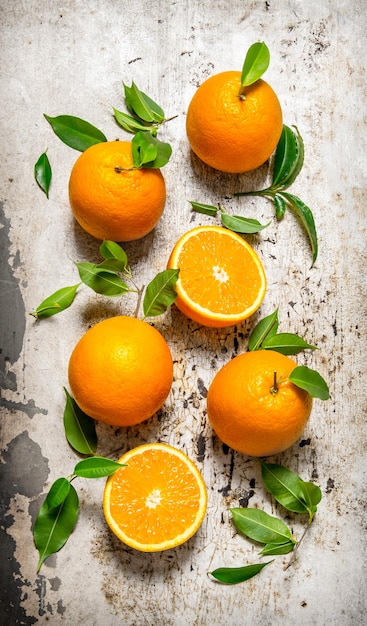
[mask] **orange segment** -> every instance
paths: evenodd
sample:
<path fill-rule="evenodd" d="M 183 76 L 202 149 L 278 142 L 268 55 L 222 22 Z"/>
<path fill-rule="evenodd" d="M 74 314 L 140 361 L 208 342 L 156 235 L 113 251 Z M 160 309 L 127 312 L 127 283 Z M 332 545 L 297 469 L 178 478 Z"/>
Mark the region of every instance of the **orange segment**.
<path fill-rule="evenodd" d="M 108 478 L 105 489 L 103 505 L 105 518 L 113 533 L 125 544 L 143 552 L 163 551 L 177 546 L 185 542 L 196 533 L 203 521 L 207 505 L 207 491 L 201 475 L 194 463 L 181 451 L 166 444 L 154 443 L 140 446 L 124 454 L 118 461 L 127 465 Z"/>
<path fill-rule="evenodd" d="M 262 303 L 266 289 L 266 279 L 262 263 L 254 250 L 240 235 L 219 226 L 200 226 L 189 231 L 179 239 L 172 252 L 168 262 L 168 268 L 180 268 L 179 278 L 176 284 L 177 298 L 175 303 L 179 309 L 191 319 L 206 326 L 219 327 L 231 326 L 244 320 L 256 311 Z"/>

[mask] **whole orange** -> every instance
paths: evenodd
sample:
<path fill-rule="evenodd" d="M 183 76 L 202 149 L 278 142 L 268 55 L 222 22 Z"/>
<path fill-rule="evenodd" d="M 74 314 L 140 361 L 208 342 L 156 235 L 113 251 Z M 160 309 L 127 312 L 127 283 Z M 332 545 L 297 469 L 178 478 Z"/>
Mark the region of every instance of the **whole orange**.
<path fill-rule="evenodd" d="M 171 388 L 173 377 L 173 365 L 170 350 L 164 338 L 156 329 L 145 322 L 128 316 L 117 316 L 99 322 L 85 333 L 73 349 L 69 362 L 68 374 L 71 391 L 78 406 L 90 417 L 114 426 L 131 426 L 146 420 L 159 410 L 165 401 Z"/>
<path fill-rule="evenodd" d="M 312 399 L 308 392 L 301 389 L 288 380 L 288 376 L 296 366 L 295 362 L 286 356 L 272 350 L 258 350 L 239 355 L 223 366 L 215 376 L 209 388 L 207 399 L 207 409 L 210 422 L 217 436 L 231 448 L 247 455 L 259 457 L 273 455 L 285 450 L 294 444 L 300 437 L 311 412 L 312 406 Z"/>
<path fill-rule="evenodd" d="M 164 179 L 160 169 L 145 168 L 133 169 L 133 163 L 131 142 L 122 141 L 100 142 L 90 147 L 79 156 L 72 169 L 69 181 L 69 197 L 71 208 L 77 221 L 83 229 L 96 238 L 123 242 L 141 238 L 153 230 L 163 212 L 166 199 L 166 189 Z"/>
<path fill-rule="evenodd" d="M 275 149 L 280 138 L 282 130 L 282 110 L 277 96 L 270 85 L 261 79 L 249 86 L 241 88 L 241 73 L 237 71 L 226 71 L 208 78 L 196 91 L 188 107 L 186 123 L 187 136 L 193 152 L 206 164 L 220 171 L 231 173 L 241 173 L 255 169 L 267 161 Z"/>

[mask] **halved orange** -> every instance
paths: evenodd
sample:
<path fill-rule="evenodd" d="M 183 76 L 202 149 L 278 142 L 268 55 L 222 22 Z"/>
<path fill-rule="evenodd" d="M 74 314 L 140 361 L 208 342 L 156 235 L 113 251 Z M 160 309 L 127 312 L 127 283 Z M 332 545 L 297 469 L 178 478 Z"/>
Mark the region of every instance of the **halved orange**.
<path fill-rule="evenodd" d="M 168 261 L 168 269 L 180 269 L 176 285 L 177 297 L 174 303 L 187 317 L 203 325 L 213 327 L 227 327 L 244 321 L 259 308 L 264 298 L 266 289 L 266 279 L 263 266 L 256 252 L 240 235 L 222 227 L 205 225 L 197 227 L 185 233 L 175 245 Z"/>
<path fill-rule="evenodd" d="M 173 548 L 185 542 L 195 534 L 203 522 L 207 505 L 207 490 L 201 474 L 192 460 L 180 450 L 163 443 L 152 443 L 139 446 L 124 454 L 118 461 L 127 465 L 108 477 L 104 491 L 103 508 L 106 521 L 113 533 L 126 545 L 143 552 L 155 552 Z"/>

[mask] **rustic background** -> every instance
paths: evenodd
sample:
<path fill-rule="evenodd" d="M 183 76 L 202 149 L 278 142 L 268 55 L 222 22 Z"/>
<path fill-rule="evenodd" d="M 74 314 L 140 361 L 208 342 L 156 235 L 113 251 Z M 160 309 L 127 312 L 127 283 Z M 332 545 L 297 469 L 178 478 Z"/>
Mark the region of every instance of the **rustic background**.
<path fill-rule="evenodd" d="M 0 1 L 1 45 L 1 292 L 0 364 L 1 388 L 1 612 L 4 625 L 41 623 L 146 626 L 200 626 L 361 625 L 366 623 L 365 571 L 366 397 L 366 48 L 367 12 L 364 0 L 215 0 L 128 0 Z M 198 463 L 209 489 L 207 518 L 195 537 L 179 549 L 146 556 L 124 547 L 108 531 L 100 509 L 104 480 L 76 482 L 81 504 L 79 523 L 66 546 L 36 573 L 37 555 L 32 538 L 32 525 L 43 495 L 57 477 L 70 474 L 77 459 L 65 441 L 62 422 L 68 359 L 73 346 L 89 325 L 114 314 L 134 314 L 135 298 L 110 300 L 82 288 L 73 306 L 59 316 L 38 323 L 28 314 L 54 290 L 79 281 L 73 261 L 99 261 L 98 243 L 75 224 L 68 205 L 67 185 L 70 169 L 78 154 L 59 141 L 42 115 L 70 114 L 84 118 L 103 130 L 109 139 L 129 137 L 113 121 L 112 107 L 123 109 L 122 83 L 133 81 L 162 105 L 168 116 L 178 116 L 165 127 L 162 137 L 171 143 L 174 155 L 164 170 L 168 193 L 166 211 L 155 231 L 143 240 L 125 246 L 136 281 L 145 285 L 165 264 L 175 240 L 191 226 L 213 222 L 212 218 L 192 213 L 188 200 L 214 204 L 221 202 L 234 213 L 272 222 L 259 236 L 249 238 L 263 260 L 269 282 L 267 295 L 259 313 L 242 326 L 223 330 L 204 329 L 186 319 L 174 307 L 154 323 L 168 341 L 175 361 L 175 381 L 165 407 L 144 425 L 126 430 L 99 428 L 101 454 L 157 440 L 179 447 Z M 235 587 L 222 586 L 210 580 L 206 573 L 217 566 L 237 566 L 259 561 L 258 548 L 234 533 L 228 507 L 249 504 L 283 516 L 262 488 L 257 461 L 224 448 L 210 430 L 206 417 L 206 391 L 215 373 L 224 362 L 247 348 L 248 335 L 256 322 L 279 306 L 280 331 L 298 333 L 321 350 L 298 356 L 298 362 L 315 368 L 328 380 L 332 398 L 326 403 L 317 400 L 303 439 L 272 462 L 280 462 L 322 487 L 323 496 L 315 521 L 301 544 L 298 560 L 288 569 L 289 556 L 276 558 L 258 577 Z M 289 210 L 281 224 L 276 222 L 272 205 L 262 198 L 235 199 L 232 192 L 263 187 L 269 179 L 269 164 L 246 176 L 229 176 L 210 170 L 191 156 L 185 134 L 185 112 L 196 87 L 211 74 L 228 69 L 241 69 L 248 46 L 263 39 L 271 50 L 271 64 L 265 76 L 280 97 L 286 125 L 297 125 L 305 142 L 305 165 L 292 190 L 313 209 L 319 235 L 320 255 L 313 270 L 308 242 L 294 215 Z M 33 179 L 34 162 L 47 147 L 54 175 L 48 201 Z M 291 515 L 287 520 L 298 538 L 302 534 L 306 519 Z"/>

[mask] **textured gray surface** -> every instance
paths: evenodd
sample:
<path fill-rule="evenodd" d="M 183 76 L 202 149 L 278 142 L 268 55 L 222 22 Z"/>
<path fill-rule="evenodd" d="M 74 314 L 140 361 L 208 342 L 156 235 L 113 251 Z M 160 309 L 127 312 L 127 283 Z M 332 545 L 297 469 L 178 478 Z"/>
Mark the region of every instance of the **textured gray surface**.
<path fill-rule="evenodd" d="M 1 618 L 4 625 L 37 623 L 114 625 L 276 626 L 285 624 L 346 626 L 366 624 L 365 576 L 366 390 L 366 63 L 365 38 L 367 15 L 364 0 L 253 1 L 119 2 L 112 0 L 30 2 L 0 0 L 2 43 L 0 51 L 2 172 L 1 181 L 1 324 L 0 328 L 1 424 Z M 81 507 L 79 522 L 67 545 L 36 574 L 37 555 L 30 531 L 43 494 L 58 476 L 70 474 L 77 459 L 65 442 L 62 422 L 68 358 L 74 344 L 89 325 L 109 315 L 135 312 L 134 297 L 110 302 L 83 289 L 68 312 L 37 324 L 28 313 L 57 288 L 78 282 L 73 260 L 98 260 L 98 243 L 79 229 L 72 219 L 67 198 L 67 178 L 77 154 L 55 138 L 42 113 L 78 115 L 101 128 L 110 139 L 126 137 L 111 118 L 112 106 L 122 109 L 122 83 L 133 80 L 161 104 L 169 116 L 178 115 L 163 132 L 173 148 L 173 157 L 164 171 L 168 193 L 166 212 L 154 232 L 141 241 L 125 246 L 135 276 L 142 285 L 163 269 L 175 240 L 191 225 L 212 223 L 210 218 L 191 214 L 188 199 L 211 204 L 222 201 L 235 212 L 273 223 L 252 241 L 263 260 L 270 286 L 261 311 L 241 327 L 220 331 L 201 328 L 183 318 L 174 307 L 154 323 L 169 342 L 175 362 L 175 381 L 164 409 L 145 424 L 122 432 L 100 427 L 101 454 L 158 439 L 179 447 L 197 461 L 209 488 L 209 504 L 206 520 L 194 539 L 176 550 L 154 555 L 142 555 L 124 547 L 110 535 L 101 512 L 103 481 L 78 482 Z M 237 587 L 222 587 L 209 580 L 205 572 L 221 565 L 240 565 L 258 561 L 257 548 L 233 532 L 227 507 L 248 504 L 282 515 L 263 491 L 256 461 L 224 449 L 206 424 L 205 395 L 215 371 L 235 354 L 246 349 L 248 334 L 256 321 L 279 306 L 281 329 L 298 333 L 322 349 L 317 353 L 300 355 L 299 361 L 317 369 L 329 381 L 332 398 L 327 404 L 316 401 L 302 441 L 274 459 L 320 485 L 324 496 L 314 523 L 301 545 L 298 562 L 285 570 L 289 557 L 280 557 L 259 576 Z M 281 224 L 274 222 L 272 206 L 262 199 L 234 200 L 232 192 L 261 187 L 268 177 L 268 165 L 247 176 L 233 177 L 211 172 L 190 155 L 185 135 L 185 111 L 195 88 L 209 75 L 227 69 L 240 69 L 249 44 L 264 39 L 271 50 L 271 64 L 265 78 L 275 89 L 282 104 L 285 123 L 298 125 L 306 147 L 305 167 L 292 190 L 313 208 L 319 234 L 320 254 L 311 271 L 309 246 L 294 216 L 289 211 Z M 47 147 L 55 176 L 48 201 L 33 180 L 33 164 Z M 298 538 L 304 523 L 294 516 L 288 520 Z"/>

